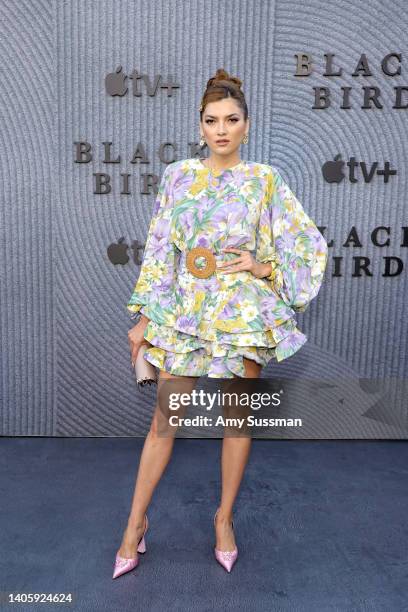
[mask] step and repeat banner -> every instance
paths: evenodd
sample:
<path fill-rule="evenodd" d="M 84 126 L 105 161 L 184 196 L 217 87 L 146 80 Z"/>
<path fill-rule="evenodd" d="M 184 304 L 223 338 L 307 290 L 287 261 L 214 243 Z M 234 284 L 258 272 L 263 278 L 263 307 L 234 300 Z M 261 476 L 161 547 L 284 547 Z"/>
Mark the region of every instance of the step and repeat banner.
<path fill-rule="evenodd" d="M 97 1 L 1 1 L 1 278 L 1 435 L 10 436 L 144 436 L 149 428 L 157 388 L 138 389 L 131 365 L 127 333 L 132 325 L 126 305 L 138 275 L 158 185 L 167 163 L 210 153 L 199 145 L 199 106 L 207 81 L 220 66 L 242 79 L 250 117 L 249 141 L 239 149 L 242 158 L 276 166 L 330 246 L 324 285 L 305 313 L 297 313 L 298 326 L 309 340 L 294 356 L 279 363 L 272 361 L 262 372 L 259 389 L 269 385 L 281 396 L 278 416 L 289 420 L 259 431 L 260 436 L 280 438 L 407 438 L 407 336 L 408 332 L 406 265 L 408 241 L 407 192 L 408 80 L 407 13 L 401 0 L 384 5 L 376 1 L 338 4 L 254 0 L 194 1 Z M 199 427 L 180 431 L 180 435 L 206 435 Z M 204 389 L 213 383 L 204 378 L 197 383 Z M 300 417 L 302 425 L 293 427 L 290 421 Z"/>

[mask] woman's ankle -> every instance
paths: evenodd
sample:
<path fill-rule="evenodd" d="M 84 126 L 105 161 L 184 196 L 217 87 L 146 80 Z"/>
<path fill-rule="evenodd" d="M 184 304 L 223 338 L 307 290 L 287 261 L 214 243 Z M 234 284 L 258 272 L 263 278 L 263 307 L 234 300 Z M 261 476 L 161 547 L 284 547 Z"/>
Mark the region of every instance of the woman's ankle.
<path fill-rule="evenodd" d="M 221 523 L 231 523 L 233 520 L 233 514 L 232 510 L 225 510 L 220 507 L 216 515 L 216 521 L 218 521 Z"/>
<path fill-rule="evenodd" d="M 129 528 L 134 529 L 144 528 L 145 524 L 145 514 L 141 514 L 143 515 L 129 516 L 127 524 Z"/>

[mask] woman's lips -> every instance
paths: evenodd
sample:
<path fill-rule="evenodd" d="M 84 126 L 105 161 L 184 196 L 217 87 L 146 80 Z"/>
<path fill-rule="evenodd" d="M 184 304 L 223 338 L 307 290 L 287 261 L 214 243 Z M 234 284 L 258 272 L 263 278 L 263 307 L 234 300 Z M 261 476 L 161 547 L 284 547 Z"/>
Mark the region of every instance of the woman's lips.
<path fill-rule="evenodd" d="M 227 140 L 224 140 L 220 141 L 216 141 L 217 144 L 227 144 L 230 142 Z"/>

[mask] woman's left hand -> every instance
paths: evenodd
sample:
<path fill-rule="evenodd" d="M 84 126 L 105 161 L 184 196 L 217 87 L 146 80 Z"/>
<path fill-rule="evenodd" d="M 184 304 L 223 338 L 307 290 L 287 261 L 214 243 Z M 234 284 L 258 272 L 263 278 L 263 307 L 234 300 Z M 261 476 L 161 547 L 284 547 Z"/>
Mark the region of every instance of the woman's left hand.
<path fill-rule="evenodd" d="M 230 247 L 221 249 L 222 251 L 235 253 L 240 256 L 230 261 L 217 262 L 217 269 L 222 269 L 223 272 L 230 273 L 244 271 L 249 271 L 258 278 L 261 277 L 263 270 L 262 271 L 263 264 L 257 262 L 249 251 L 248 251 Z"/>

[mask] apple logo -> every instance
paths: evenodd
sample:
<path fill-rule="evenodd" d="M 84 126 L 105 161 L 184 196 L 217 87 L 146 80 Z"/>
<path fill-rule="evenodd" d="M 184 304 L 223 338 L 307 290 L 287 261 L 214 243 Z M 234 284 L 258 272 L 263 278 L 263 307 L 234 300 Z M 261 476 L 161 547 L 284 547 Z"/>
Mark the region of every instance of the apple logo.
<path fill-rule="evenodd" d="M 337 154 L 333 161 L 328 161 L 323 164 L 322 169 L 322 173 L 325 180 L 330 183 L 340 183 L 344 179 L 344 175 L 343 170 L 344 161 L 340 159 L 341 154 Z"/>
<path fill-rule="evenodd" d="M 124 242 L 124 237 L 121 237 L 117 243 L 112 243 L 108 246 L 107 251 L 108 258 L 112 264 L 121 264 L 123 265 L 126 264 L 129 260 L 127 253 L 128 245 Z"/>
<path fill-rule="evenodd" d="M 128 78 L 122 71 L 122 66 L 117 66 L 116 72 L 108 74 L 105 78 L 105 85 L 106 91 L 109 95 L 114 96 L 121 96 L 125 95 L 128 89 L 124 81 Z"/>

